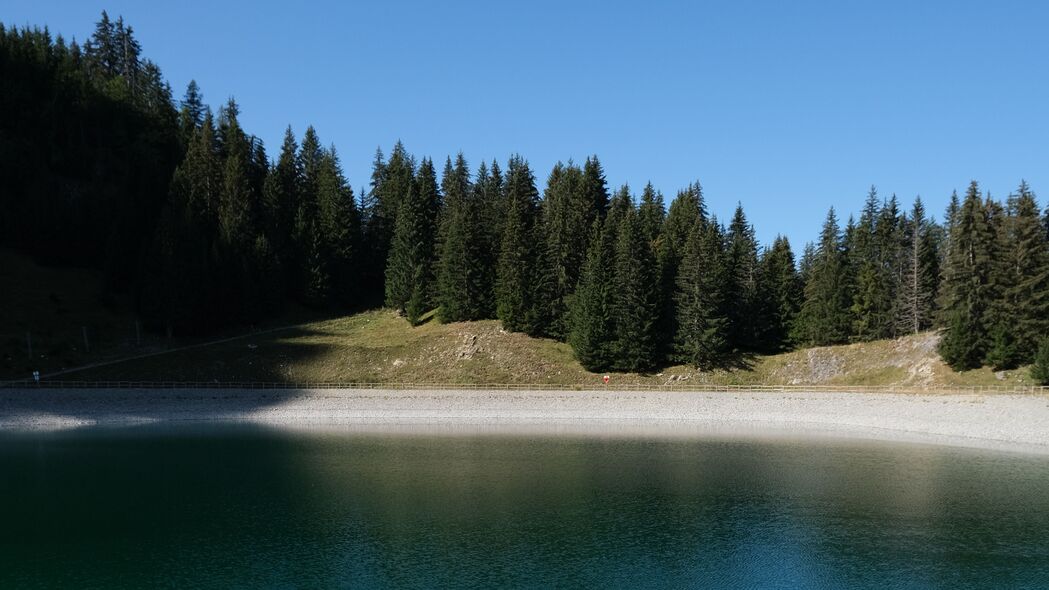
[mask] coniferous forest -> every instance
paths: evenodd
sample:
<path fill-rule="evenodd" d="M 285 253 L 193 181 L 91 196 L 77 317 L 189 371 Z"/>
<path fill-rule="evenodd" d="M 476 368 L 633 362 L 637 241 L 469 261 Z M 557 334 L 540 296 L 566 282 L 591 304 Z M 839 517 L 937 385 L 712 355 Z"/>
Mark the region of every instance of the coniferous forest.
<path fill-rule="evenodd" d="M 645 371 L 675 362 L 706 368 L 744 366 L 749 355 L 800 347 L 890 338 L 941 328 L 940 353 L 952 368 L 1013 368 L 1049 354 L 1049 211 L 1042 211 L 1031 188 L 1023 181 L 1003 200 L 994 199 L 973 180 L 938 219 L 918 197 L 910 204 L 870 189 L 857 218 L 843 219 L 831 209 L 816 240 L 797 251 L 784 237 L 762 246 L 741 205 L 727 220 L 710 215 L 698 181 L 678 191 L 669 203 L 655 187 L 609 187 L 597 156 L 558 164 L 542 178 L 520 154 L 498 161 L 471 163 L 462 153 L 442 160 L 414 156 L 399 141 L 386 153 L 377 150 L 366 189 L 352 190 L 335 147 L 324 143 L 316 129 L 286 130 L 283 143 L 269 150 L 238 121 L 240 106 L 231 99 L 212 111 L 194 82 L 176 99 L 158 66 L 144 57 L 131 25 L 103 14 L 90 38 L 79 45 L 39 29 L 0 28 L 0 243 L 46 263 L 103 270 L 110 292 L 134 296 L 139 314 L 152 330 L 188 336 L 276 317 L 291 304 L 346 312 L 386 305 L 417 325 L 435 311 L 438 322 L 497 318 L 507 330 L 566 341 L 588 370 Z"/>

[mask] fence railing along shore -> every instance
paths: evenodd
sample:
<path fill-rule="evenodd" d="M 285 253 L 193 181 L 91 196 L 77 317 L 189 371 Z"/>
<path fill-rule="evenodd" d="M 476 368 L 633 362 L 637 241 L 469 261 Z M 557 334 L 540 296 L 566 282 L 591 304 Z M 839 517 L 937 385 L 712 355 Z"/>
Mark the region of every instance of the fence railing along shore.
<path fill-rule="evenodd" d="M 949 386 L 891 385 L 882 386 L 860 385 L 727 385 L 696 383 L 651 384 L 600 384 L 555 384 L 543 383 L 521 384 L 493 383 L 431 383 L 309 382 L 225 381 L 88 381 L 43 379 L 39 382 L 29 379 L 0 382 L 0 389 L 229 389 L 252 390 L 261 389 L 284 390 L 441 390 L 576 391 L 658 391 L 747 393 L 774 392 L 900 393 L 949 394 L 1034 394 L 1049 395 L 1049 386 L 982 385 L 974 386 Z"/>

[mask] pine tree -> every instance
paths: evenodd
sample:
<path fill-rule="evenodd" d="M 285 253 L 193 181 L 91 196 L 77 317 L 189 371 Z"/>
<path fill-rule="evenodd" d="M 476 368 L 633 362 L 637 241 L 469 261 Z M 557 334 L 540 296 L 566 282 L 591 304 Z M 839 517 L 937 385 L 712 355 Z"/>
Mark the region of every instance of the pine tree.
<path fill-rule="evenodd" d="M 480 224 L 479 239 L 481 244 L 480 255 L 479 294 L 480 318 L 496 318 L 496 296 L 497 266 L 501 245 L 503 212 L 505 203 L 502 175 L 497 162 L 492 161 L 491 173 L 483 161 L 479 167 L 474 188 L 473 200 L 479 212 Z"/>
<path fill-rule="evenodd" d="M 450 158 L 446 163 L 442 183 L 445 207 L 442 219 L 438 281 L 438 293 L 439 317 L 442 322 L 450 322 L 476 320 L 486 316 L 486 278 L 484 270 L 485 245 L 483 241 L 482 214 L 481 203 L 471 182 L 466 160 L 460 152 L 453 168 Z"/>
<path fill-rule="evenodd" d="M 747 221 L 741 205 L 737 205 L 728 230 L 726 259 L 727 269 L 725 289 L 729 327 L 729 346 L 741 350 L 755 350 L 760 347 L 757 338 L 761 320 L 758 316 L 757 292 L 758 259 L 756 239 L 753 228 Z"/>
<path fill-rule="evenodd" d="M 795 327 L 795 339 L 807 345 L 819 346 L 844 343 L 848 340 L 851 329 L 851 317 L 849 311 L 851 297 L 848 289 L 845 262 L 846 255 L 842 251 L 842 241 L 836 215 L 832 207 L 828 214 L 822 230 L 819 244 L 812 259 L 804 289 L 804 300 Z"/>
<path fill-rule="evenodd" d="M 794 256 L 787 237 L 777 236 L 771 249 L 766 250 L 761 258 L 758 286 L 759 298 L 759 309 L 755 316 L 760 319 L 758 344 L 764 349 L 773 352 L 783 350 L 788 344 L 791 330 L 800 307 L 803 293 L 803 286 L 795 266 Z"/>
<path fill-rule="evenodd" d="M 109 79 L 116 75 L 119 61 L 118 49 L 116 43 L 116 33 L 114 24 L 110 19 L 107 12 L 103 9 L 100 20 L 96 23 L 95 30 L 85 46 L 85 54 L 92 74 L 98 79 Z"/>
<path fill-rule="evenodd" d="M 977 182 L 973 181 L 970 185 L 950 237 L 949 272 L 944 281 L 946 327 L 939 346 L 941 355 L 946 363 L 956 370 L 962 370 L 980 367 L 991 345 L 987 315 L 993 296 L 991 261 L 995 239 Z"/>
<path fill-rule="evenodd" d="M 567 311 L 565 298 L 574 286 L 569 286 L 565 270 L 568 257 L 575 254 L 568 245 L 569 227 L 571 211 L 571 189 L 566 166 L 558 161 L 549 175 L 540 208 L 539 225 L 536 229 L 537 236 L 537 250 L 535 274 L 531 297 L 530 323 L 534 335 L 562 338 L 565 331 L 565 318 Z"/>
<path fill-rule="evenodd" d="M 987 304 L 984 323 L 989 342 L 988 348 L 983 362 L 990 365 L 996 370 L 1014 369 L 1021 363 L 1021 356 L 1014 328 L 1010 323 L 1014 308 L 1006 295 L 1014 288 L 1017 278 L 1010 264 L 1009 255 L 1012 248 L 1010 241 L 1010 226 L 1013 219 L 1011 213 L 1007 214 L 1001 203 L 993 199 L 988 191 L 984 203 L 984 209 L 991 235 L 988 261 L 989 280 L 984 294 Z"/>
<path fill-rule="evenodd" d="M 696 224 L 706 224 L 706 212 L 700 184 L 695 182 L 677 194 L 671 204 L 663 226 L 658 246 L 657 259 L 659 268 L 662 297 L 661 302 L 660 333 L 673 336 L 677 331 L 677 300 L 675 294 L 678 272 L 687 242 Z M 663 338 L 663 354 L 670 360 L 677 360 L 673 350 L 672 338 Z"/>
<path fill-rule="evenodd" d="M 1036 353 L 1040 341 L 1049 331 L 1049 248 L 1040 223 L 1038 206 L 1035 197 L 1026 182 L 1022 182 L 1016 193 L 1010 196 L 1008 204 L 1008 217 L 1003 239 L 1002 271 L 1005 275 L 1001 281 L 1002 292 L 1001 303 L 1003 307 L 998 318 L 1001 328 L 1015 337 L 1016 354 L 1015 359 L 1017 364 L 1030 362 Z"/>
<path fill-rule="evenodd" d="M 393 148 L 388 161 L 382 163 L 381 152 L 377 152 L 375 166 L 372 177 L 372 208 L 367 214 L 368 221 L 365 230 L 367 248 L 369 289 L 374 289 L 377 293 L 383 291 L 382 287 L 387 274 L 384 269 L 389 259 L 391 246 L 401 202 L 408 196 L 414 182 L 415 166 L 413 159 L 407 152 L 402 143 L 398 141 Z"/>
<path fill-rule="evenodd" d="M 569 329 L 567 316 L 571 298 L 575 291 L 586 255 L 587 241 L 586 237 L 593 219 L 598 217 L 583 189 L 584 179 L 582 170 L 570 162 L 566 165 L 559 162 L 550 173 L 541 208 L 541 223 L 539 240 L 542 244 L 538 259 L 536 286 L 533 301 L 533 323 L 538 334 L 564 340 Z"/>
<path fill-rule="evenodd" d="M 711 369 L 719 367 L 725 362 L 729 347 L 728 336 L 729 321 L 727 315 L 724 289 L 729 271 L 724 251 L 724 238 L 717 223 L 703 223 L 695 222 L 687 240 L 677 276 L 674 295 L 676 316 L 674 340 L 676 359 L 700 369 Z"/>
<path fill-rule="evenodd" d="M 598 219 L 592 229 L 588 253 L 570 311 L 570 327 L 568 341 L 581 365 L 589 371 L 605 371 L 613 368 L 616 360 L 614 346 L 616 342 L 614 298 L 614 249 L 609 239 L 613 232 L 602 231 L 602 222 Z"/>
<path fill-rule="evenodd" d="M 264 226 L 281 271 L 282 292 L 290 295 L 290 287 L 297 278 L 303 276 L 296 266 L 298 261 L 294 247 L 293 233 L 302 179 L 302 173 L 297 156 L 298 146 L 290 126 L 287 126 L 284 138 L 278 158 L 264 184 L 263 195 Z"/>
<path fill-rule="evenodd" d="M 331 300 L 338 306 L 351 309 L 360 306 L 360 244 L 361 220 L 353 191 L 344 175 L 334 145 L 322 153 L 319 165 L 317 182 L 318 220 L 317 228 L 323 239 L 326 264 L 331 274 Z"/>
<path fill-rule="evenodd" d="M 655 365 L 659 348 L 657 340 L 658 316 L 658 284 L 656 280 L 655 259 L 638 211 L 631 206 L 621 220 L 615 250 L 615 322 L 617 342 L 616 349 L 616 369 L 633 372 L 645 371 Z"/>
<path fill-rule="evenodd" d="M 588 214 L 587 225 L 591 226 L 599 219 L 603 218 L 608 208 L 610 199 L 603 168 L 596 155 L 586 159 L 582 170 L 583 178 L 581 191 L 584 199 L 587 204 L 586 210 Z"/>
<path fill-rule="evenodd" d="M 225 160 L 222 189 L 220 194 L 218 211 L 220 232 L 223 241 L 233 251 L 242 251 L 243 246 L 254 240 L 255 221 L 251 216 L 258 195 L 252 194 L 249 172 L 251 152 L 248 140 L 240 126 L 237 116 L 238 111 L 236 103 L 231 98 L 223 112 L 223 130 L 221 141 L 225 154 Z"/>
<path fill-rule="evenodd" d="M 514 156 L 509 160 L 506 184 L 505 213 L 497 274 L 496 297 L 497 315 L 507 331 L 531 332 L 534 327 L 531 323 L 533 283 L 536 271 L 536 223 L 538 212 L 538 194 L 533 175 L 526 161 L 519 156 Z"/>
<path fill-rule="evenodd" d="M 309 125 L 303 136 L 297 159 L 301 175 L 293 232 L 293 238 L 295 253 L 295 266 L 302 274 L 295 282 L 298 288 L 300 301 L 309 306 L 320 307 L 329 304 L 331 295 L 331 271 L 328 265 L 326 246 L 319 224 L 319 180 L 323 157 L 323 149 L 315 129 Z"/>
<path fill-rule="evenodd" d="M 195 80 L 191 80 L 188 85 L 184 96 L 180 103 L 181 107 L 179 115 L 179 121 L 180 137 L 184 145 L 188 146 L 190 140 L 194 132 L 203 122 L 205 111 L 205 106 L 203 102 L 203 97 Z"/>
<path fill-rule="evenodd" d="M 388 305 L 404 312 L 412 325 L 418 325 L 423 314 L 432 306 L 434 294 L 435 253 L 437 232 L 437 217 L 440 200 L 435 171 L 431 160 L 424 157 L 406 198 L 401 199 L 387 267 L 386 293 Z"/>
<path fill-rule="evenodd" d="M 638 210 L 641 225 L 647 242 L 654 253 L 659 252 L 659 239 L 662 233 L 663 225 L 666 216 L 663 195 L 654 189 L 650 181 L 643 190 Z"/>
<path fill-rule="evenodd" d="M 895 205 L 886 204 L 879 206 L 876 189 L 872 186 L 868 194 L 864 208 L 855 232 L 850 251 L 850 258 L 856 273 L 856 286 L 851 310 L 853 318 L 852 333 L 856 340 L 867 341 L 891 337 L 894 325 L 894 295 L 892 287 L 893 270 L 892 259 L 897 251 L 897 244 L 893 244 L 896 228 L 896 216 Z"/>

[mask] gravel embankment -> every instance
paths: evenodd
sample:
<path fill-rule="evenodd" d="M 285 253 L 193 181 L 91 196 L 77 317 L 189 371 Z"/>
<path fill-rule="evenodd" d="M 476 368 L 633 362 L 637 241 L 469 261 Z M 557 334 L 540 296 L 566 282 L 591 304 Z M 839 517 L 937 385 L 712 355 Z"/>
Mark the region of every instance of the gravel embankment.
<path fill-rule="evenodd" d="M 0 389 L 0 430 L 55 429 L 101 424 L 237 421 L 289 427 L 350 426 L 362 428 L 437 425 L 467 427 L 491 431 L 527 429 L 534 432 L 672 435 L 739 432 L 786 435 L 812 434 L 1000 448 L 1049 453 L 1049 396 L 988 394 L 940 395 L 803 392 L 704 392 L 373 390 L 97 390 Z"/>

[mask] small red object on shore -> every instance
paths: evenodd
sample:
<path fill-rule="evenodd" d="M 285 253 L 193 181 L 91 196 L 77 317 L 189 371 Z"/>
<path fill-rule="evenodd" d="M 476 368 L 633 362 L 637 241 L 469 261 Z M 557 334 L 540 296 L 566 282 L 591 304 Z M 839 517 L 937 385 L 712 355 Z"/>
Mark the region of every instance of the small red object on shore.
<path fill-rule="evenodd" d="M 608 384 L 610 379 L 611 378 L 607 375 L 603 376 L 603 382 L 606 384 Z"/>

